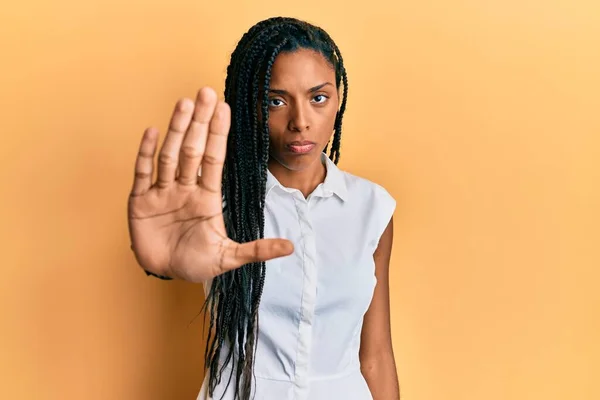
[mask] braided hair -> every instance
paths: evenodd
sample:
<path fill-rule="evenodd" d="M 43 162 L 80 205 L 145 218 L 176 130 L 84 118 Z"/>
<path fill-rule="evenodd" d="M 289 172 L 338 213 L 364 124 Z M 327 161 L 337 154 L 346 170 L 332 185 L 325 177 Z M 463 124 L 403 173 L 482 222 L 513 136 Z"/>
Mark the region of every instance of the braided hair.
<path fill-rule="evenodd" d="M 268 97 L 272 67 L 278 54 L 303 49 L 310 49 L 321 53 L 335 70 L 337 89 L 342 82 L 344 89 L 341 105 L 335 119 L 333 140 L 329 157 L 336 165 L 339 160 L 343 117 L 346 106 L 348 86 L 347 77 L 340 51 L 329 35 L 321 28 L 293 18 L 275 17 L 258 22 L 245 33 L 232 53 L 225 83 L 225 101 L 232 107 L 231 125 L 223 171 L 222 191 L 223 195 L 223 213 L 228 236 L 233 240 L 242 243 L 264 238 L 264 210 L 268 162 L 269 158 Z M 210 309 L 210 324 L 205 356 L 205 367 L 209 369 L 209 393 L 212 397 L 216 386 L 220 383 L 225 366 L 233 360 L 228 386 L 235 372 L 235 399 L 247 400 L 251 398 L 253 366 L 258 329 L 258 310 L 265 279 L 265 261 L 249 264 L 214 278 L 205 302 L 205 312 Z"/>

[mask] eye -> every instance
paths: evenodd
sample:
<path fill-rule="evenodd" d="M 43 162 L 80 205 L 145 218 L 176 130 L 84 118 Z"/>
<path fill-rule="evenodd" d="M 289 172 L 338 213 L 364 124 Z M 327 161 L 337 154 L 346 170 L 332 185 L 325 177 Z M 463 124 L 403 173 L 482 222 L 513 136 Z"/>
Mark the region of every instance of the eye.
<path fill-rule="evenodd" d="M 314 96 L 313 99 L 314 100 L 316 100 L 315 103 L 320 104 L 326 102 L 329 97 L 325 95 L 321 94 Z"/>
<path fill-rule="evenodd" d="M 281 99 L 275 98 L 271 98 L 273 99 L 269 99 L 268 104 L 271 107 L 277 108 L 282 106 L 284 103 Z"/>

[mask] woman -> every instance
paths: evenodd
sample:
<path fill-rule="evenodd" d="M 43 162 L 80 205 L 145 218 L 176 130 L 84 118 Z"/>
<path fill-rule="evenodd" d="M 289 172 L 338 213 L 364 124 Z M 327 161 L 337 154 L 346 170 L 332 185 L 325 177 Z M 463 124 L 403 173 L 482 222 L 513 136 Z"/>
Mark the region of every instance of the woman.
<path fill-rule="evenodd" d="M 131 243 L 137 259 L 148 275 L 204 283 L 207 297 L 206 310 L 210 310 L 210 334 L 206 350 L 207 374 L 198 399 L 325 399 L 388 400 L 400 398 L 390 332 L 388 270 L 393 235 L 392 216 L 396 202 L 381 186 L 338 169 L 343 116 L 348 90 L 346 73 L 340 51 L 327 33 L 320 28 L 296 19 L 275 17 L 257 23 L 241 39 L 231 57 L 225 85 L 225 101 L 219 101 L 211 88 L 200 89 L 195 103 L 187 98 L 178 102 L 158 158 L 157 180 L 152 181 L 159 132 L 151 128 L 145 130 L 135 168 L 135 178 L 128 206 Z M 332 137 L 330 156 L 325 155 Z"/>

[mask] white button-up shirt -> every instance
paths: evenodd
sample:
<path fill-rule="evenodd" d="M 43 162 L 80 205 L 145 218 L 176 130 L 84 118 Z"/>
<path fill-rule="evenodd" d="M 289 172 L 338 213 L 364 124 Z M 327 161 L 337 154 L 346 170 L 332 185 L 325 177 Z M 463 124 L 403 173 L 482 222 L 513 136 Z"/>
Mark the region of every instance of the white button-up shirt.
<path fill-rule="evenodd" d="M 384 188 L 370 181 L 340 170 L 323 152 L 321 158 L 327 169 L 326 178 L 306 199 L 299 190 L 282 186 L 269 170 L 267 179 L 265 206 L 265 238 L 286 238 L 294 243 L 295 249 L 291 255 L 266 262 L 266 277 L 259 309 L 259 328 L 255 358 L 255 378 L 253 385 L 256 400 L 370 400 L 372 396 L 360 371 L 359 350 L 363 317 L 370 304 L 376 283 L 373 253 L 395 209 L 396 202 Z M 230 368 L 226 367 L 221 382 L 216 389 L 214 399 L 233 400 L 235 373 L 227 390 Z M 208 373 L 197 400 L 210 400 L 207 391 Z M 210 281 L 205 283 L 205 293 L 210 289 Z"/>

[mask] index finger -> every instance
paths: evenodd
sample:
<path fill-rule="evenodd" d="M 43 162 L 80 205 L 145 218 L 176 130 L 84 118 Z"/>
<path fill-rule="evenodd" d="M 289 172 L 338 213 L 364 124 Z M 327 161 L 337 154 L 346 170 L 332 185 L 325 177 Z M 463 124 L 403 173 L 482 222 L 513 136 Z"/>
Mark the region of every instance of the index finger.
<path fill-rule="evenodd" d="M 205 152 L 202 161 L 200 183 L 208 190 L 212 192 L 221 193 L 221 189 L 223 166 L 225 161 L 227 146 L 227 142 L 230 126 L 231 111 L 229 105 L 220 100 L 217 105 L 209 126 L 209 132 Z"/>

